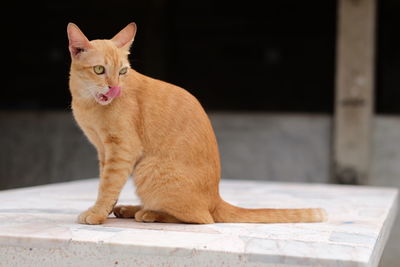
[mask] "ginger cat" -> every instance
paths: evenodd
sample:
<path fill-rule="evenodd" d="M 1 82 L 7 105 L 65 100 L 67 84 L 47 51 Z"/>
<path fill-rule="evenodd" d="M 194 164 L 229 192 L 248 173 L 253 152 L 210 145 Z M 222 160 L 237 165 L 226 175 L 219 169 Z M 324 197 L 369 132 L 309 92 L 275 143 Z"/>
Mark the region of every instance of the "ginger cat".
<path fill-rule="evenodd" d="M 140 222 L 164 222 L 208 224 L 218 222 L 277 223 L 302 222 L 322 222 L 326 213 L 321 209 L 248 209 L 236 207 L 222 200 L 219 194 L 220 166 L 219 153 L 215 136 L 208 117 L 196 98 L 180 87 L 142 75 L 129 67 L 128 54 L 136 33 L 136 23 L 129 24 L 110 40 L 97 40 L 89 41 L 75 24 L 69 23 L 67 29 L 71 56 L 70 89 L 72 96 L 72 108 L 75 119 L 90 141 L 97 148 L 100 166 L 100 182 L 97 200 L 93 206 L 79 215 L 78 222 L 86 224 L 102 224 L 113 210 L 116 217 L 133 218 Z M 133 174 L 137 194 L 141 201 L 142 206 L 115 206 L 122 188 L 131 174 Z"/>

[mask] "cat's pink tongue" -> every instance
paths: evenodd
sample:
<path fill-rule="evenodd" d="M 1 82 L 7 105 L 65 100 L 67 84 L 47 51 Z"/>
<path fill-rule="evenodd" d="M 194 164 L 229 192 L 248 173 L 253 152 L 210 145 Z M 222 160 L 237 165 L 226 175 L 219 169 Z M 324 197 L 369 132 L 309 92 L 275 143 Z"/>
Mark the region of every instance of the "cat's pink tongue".
<path fill-rule="evenodd" d="M 113 98 L 119 96 L 121 93 L 121 87 L 117 86 L 112 86 L 114 87 L 110 87 L 109 91 L 104 95 L 111 98 Z"/>

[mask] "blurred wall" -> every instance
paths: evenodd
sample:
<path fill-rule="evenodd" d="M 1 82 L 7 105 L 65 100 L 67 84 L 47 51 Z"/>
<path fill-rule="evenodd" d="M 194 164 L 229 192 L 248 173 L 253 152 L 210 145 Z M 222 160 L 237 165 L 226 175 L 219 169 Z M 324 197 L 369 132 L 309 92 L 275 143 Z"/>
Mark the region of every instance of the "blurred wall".
<path fill-rule="evenodd" d="M 330 183 L 331 140 L 332 117 L 325 115 L 300 114 L 248 113 L 211 112 L 210 117 L 218 139 L 222 163 L 222 177 L 234 179 L 253 179 L 300 182 Z M 0 112 L 0 119 L 2 127 L 2 133 L 0 137 L 0 189 L 26 186 L 94 177 L 98 177 L 97 157 L 96 152 L 74 121 L 71 113 L 58 111 L 50 112 L 32 111 Z M 400 164 L 400 116 L 378 116 L 375 121 L 372 177 L 368 184 L 384 186 L 399 186 Z"/>

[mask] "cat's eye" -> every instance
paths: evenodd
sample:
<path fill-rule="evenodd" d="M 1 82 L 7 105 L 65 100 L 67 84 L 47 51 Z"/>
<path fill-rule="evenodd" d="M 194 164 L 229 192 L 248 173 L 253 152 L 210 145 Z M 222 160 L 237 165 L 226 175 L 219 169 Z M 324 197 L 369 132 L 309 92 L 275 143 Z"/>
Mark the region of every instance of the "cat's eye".
<path fill-rule="evenodd" d="M 120 75 L 123 75 L 127 73 L 128 69 L 129 68 L 126 67 L 122 68 L 119 72 Z"/>
<path fill-rule="evenodd" d="M 99 75 L 104 74 L 105 70 L 104 66 L 98 65 L 97 65 L 93 67 L 94 72 Z"/>

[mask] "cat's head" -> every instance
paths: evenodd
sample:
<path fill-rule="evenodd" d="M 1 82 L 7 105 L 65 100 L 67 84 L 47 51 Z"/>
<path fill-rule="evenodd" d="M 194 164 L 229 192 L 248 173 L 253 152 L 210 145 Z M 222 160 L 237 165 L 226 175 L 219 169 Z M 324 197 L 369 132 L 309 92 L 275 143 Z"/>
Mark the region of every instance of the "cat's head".
<path fill-rule="evenodd" d="M 71 56 L 71 79 L 74 79 L 75 89 L 81 98 L 94 99 L 100 104 L 105 105 L 109 104 L 112 100 L 120 95 L 123 90 L 124 80 L 130 70 L 128 58 L 130 47 L 134 39 L 136 32 L 136 23 L 131 23 L 123 29 L 110 40 L 95 40 L 89 41 L 79 28 L 74 23 L 69 23 L 67 29 L 69 44 L 69 49 Z"/>

